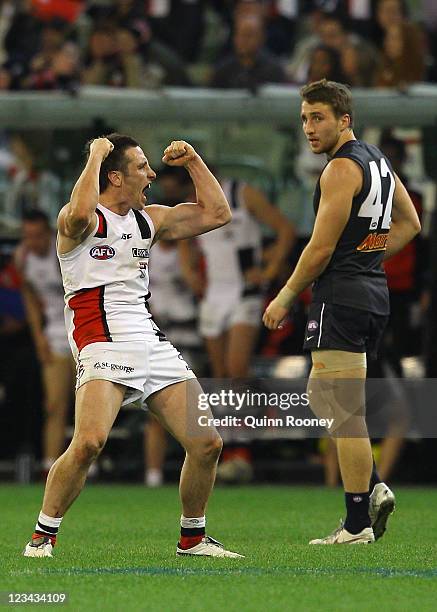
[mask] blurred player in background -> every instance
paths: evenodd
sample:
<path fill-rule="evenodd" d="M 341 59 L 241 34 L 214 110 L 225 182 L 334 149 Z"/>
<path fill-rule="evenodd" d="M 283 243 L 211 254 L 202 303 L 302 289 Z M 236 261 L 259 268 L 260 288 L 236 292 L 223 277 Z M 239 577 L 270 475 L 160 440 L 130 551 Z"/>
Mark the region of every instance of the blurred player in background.
<path fill-rule="evenodd" d="M 231 220 L 231 211 L 220 185 L 191 145 L 183 141 L 174 141 L 164 151 L 163 163 L 183 166 L 188 170 L 196 188 L 196 201 L 183 203 L 173 207 L 153 205 L 146 208 L 146 190 L 157 177 L 138 143 L 128 135 L 113 134 L 91 141 L 87 163 L 73 189 L 70 202 L 61 209 L 58 219 L 58 252 L 66 297 L 66 317 L 70 344 L 77 363 L 75 430 L 71 444 L 49 471 L 43 503 L 32 538 L 25 548 L 24 556 L 50 557 L 63 516 L 79 494 L 85 482 L 89 467 L 102 450 L 121 406 L 141 398 L 160 421 L 184 447 L 186 455 L 179 482 L 182 508 L 180 540 L 177 545 L 177 554 L 222 557 L 240 557 L 206 535 L 206 505 L 214 483 L 216 467 L 223 443 L 215 428 L 208 424 L 203 426 L 197 421 L 198 396 L 201 390 L 193 372 L 152 320 L 148 309 L 149 289 L 148 268 L 150 249 L 157 240 L 176 240 L 191 237 L 224 225 Z"/>
<path fill-rule="evenodd" d="M 64 311 L 64 293 L 56 250 L 56 237 L 50 226 L 48 217 L 44 212 L 35 209 L 24 212 L 22 224 L 22 240 L 17 249 L 15 259 L 23 277 L 22 291 L 25 305 L 27 318 L 42 371 L 44 394 L 43 460 L 42 464 L 43 474 L 47 475 L 50 468 L 65 448 L 65 430 L 69 406 L 73 394 L 75 378 L 75 368 L 65 328 Z"/>
<path fill-rule="evenodd" d="M 311 351 L 313 365 L 308 386 L 312 410 L 319 416 L 333 416 L 334 423 L 329 434 L 334 434 L 345 493 L 346 519 L 330 536 L 310 541 L 314 544 L 341 544 L 370 543 L 383 535 L 388 517 L 395 507 L 394 495 L 378 476 L 372 456 L 364 412 L 364 389 L 366 374 L 366 353 L 375 354 L 388 319 L 389 309 L 388 289 L 382 262 L 400 251 L 420 230 L 420 222 L 410 197 L 385 156 L 378 148 L 356 139 L 352 129 L 353 116 L 351 93 L 345 85 L 323 79 L 305 86 L 301 91 L 302 99 L 301 116 L 305 135 L 313 152 L 327 155 L 328 162 L 321 174 L 314 196 L 316 219 L 312 235 L 287 283 L 265 310 L 263 320 L 268 329 L 276 329 L 287 315 L 298 295 L 314 281 L 313 300 L 309 314 L 304 348 Z"/>
<path fill-rule="evenodd" d="M 180 245 L 183 268 L 187 282 L 191 284 L 193 291 L 199 293 L 199 287 L 205 286 L 200 306 L 200 331 L 207 349 L 212 377 L 217 378 L 245 379 L 250 375 L 249 369 L 259 332 L 265 290 L 275 280 L 294 244 L 295 234 L 293 226 L 283 214 L 270 202 L 262 191 L 242 181 L 223 178 L 221 184 L 232 210 L 233 220 L 227 226 L 198 237 L 195 241 L 188 241 Z M 218 477 L 226 482 L 249 481 L 252 476 L 251 454 L 249 446 L 240 435 L 236 440 L 229 431 L 230 438 L 225 443 L 223 459 L 218 468 Z M 193 266 L 193 251 L 196 247 L 204 258 L 206 270 L 206 284 L 198 266 Z M 275 241 L 263 252 L 262 225 L 272 229 L 275 235 Z"/>
<path fill-rule="evenodd" d="M 155 245 L 151 255 L 149 270 L 150 282 L 154 292 L 149 303 L 154 319 L 159 327 L 164 329 L 167 337 L 171 343 L 177 346 L 187 363 L 197 371 L 200 366 L 199 353 L 201 349 L 201 339 L 197 329 L 197 307 L 193 293 L 183 277 L 178 245 L 181 241 L 167 241 L 161 240 Z M 145 462 L 145 484 L 151 488 L 163 485 L 163 469 L 168 443 L 168 433 L 155 417 L 149 412 L 144 434 Z M 158 203 L 171 206 L 176 202 L 195 200 L 195 190 L 189 174 L 183 167 L 173 166 L 165 166 L 158 172 L 158 180 L 161 196 Z"/>

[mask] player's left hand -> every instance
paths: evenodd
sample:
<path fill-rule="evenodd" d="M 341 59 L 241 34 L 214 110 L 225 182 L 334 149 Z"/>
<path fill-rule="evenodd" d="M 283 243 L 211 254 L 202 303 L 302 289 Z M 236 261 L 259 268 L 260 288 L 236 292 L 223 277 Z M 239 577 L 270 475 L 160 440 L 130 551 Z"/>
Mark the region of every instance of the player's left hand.
<path fill-rule="evenodd" d="M 276 298 L 268 305 L 265 311 L 263 317 L 263 322 L 266 327 L 271 330 L 274 330 L 282 327 L 281 323 L 282 323 L 288 314 L 289 310 L 279 304 Z"/>
<path fill-rule="evenodd" d="M 187 142 L 181 140 L 179 141 L 172 141 L 170 145 L 164 150 L 164 154 L 162 158 L 163 162 L 170 166 L 185 166 L 196 158 L 197 154 L 193 147 Z"/>

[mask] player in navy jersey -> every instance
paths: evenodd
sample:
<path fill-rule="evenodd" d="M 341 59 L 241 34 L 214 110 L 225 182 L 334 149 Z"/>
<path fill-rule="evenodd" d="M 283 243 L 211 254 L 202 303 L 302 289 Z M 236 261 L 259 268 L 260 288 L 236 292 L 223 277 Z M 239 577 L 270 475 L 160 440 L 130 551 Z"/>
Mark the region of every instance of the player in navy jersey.
<path fill-rule="evenodd" d="M 345 493 L 346 519 L 331 535 L 309 542 L 313 544 L 370 543 L 383 535 L 389 514 L 393 511 L 395 502 L 393 493 L 378 477 L 373 460 L 365 419 L 364 402 L 364 388 L 366 373 L 366 353 L 375 354 L 389 315 L 388 291 L 382 262 L 400 251 L 420 230 L 420 223 L 413 204 L 405 188 L 386 157 L 377 147 L 356 139 L 352 130 L 353 118 L 351 93 L 345 85 L 324 79 L 307 85 L 302 90 L 301 120 L 312 152 L 327 155 L 328 161 L 319 178 L 314 197 L 316 220 L 311 238 L 288 281 L 264 312 L 263 321 L 270 330 L 278 328 L 299 294 L 314 282 L 312 303 L 310 308 L 305 338 L 304 349 L 311 351 L 312 367 L 308 385 L 312 410 L 318 415 L 335 417 L 330 432 L 336 445 Z"/>

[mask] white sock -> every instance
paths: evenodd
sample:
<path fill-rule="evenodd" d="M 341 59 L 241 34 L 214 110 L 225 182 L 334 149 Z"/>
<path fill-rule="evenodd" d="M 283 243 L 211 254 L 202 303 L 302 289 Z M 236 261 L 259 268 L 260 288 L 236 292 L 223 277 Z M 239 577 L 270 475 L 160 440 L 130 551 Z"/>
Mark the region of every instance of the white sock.
<path fill-rule="evenodd" d="M 62 521 L 63 517 L 50 517 L 46 515 L 41 511 L 38 518 L 37 522 L 35 526 L 35 532 L 42 532 L 50 536 L 56 536 Z"/>
<path fill-rule="evenodd" d="M 206 527 L 206 516 L 198 517 L 188 518 L 183 515 L 181 515 L 180 523 L 182 528 L 193 529 L 202 528 Z"/>

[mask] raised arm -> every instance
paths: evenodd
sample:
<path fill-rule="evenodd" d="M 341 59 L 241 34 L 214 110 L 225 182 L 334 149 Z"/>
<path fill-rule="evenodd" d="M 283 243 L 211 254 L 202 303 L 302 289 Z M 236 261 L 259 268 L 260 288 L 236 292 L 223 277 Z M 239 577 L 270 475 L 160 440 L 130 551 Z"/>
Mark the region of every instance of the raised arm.
<path fill-rule="evenodd" d="M 405 187 L 397 175 L 395 177 L 395 189 L 393 201 L 392 216 L 392 220 L 388 237 L 386 251 L 384 255 L 384 261 L 401 251 L 421 230 L 421 225 L 414 205 Z"/>
<path fill-rule="evenodd" d="M 264 324 L 270 329 L 276 329 L 287 314 L 299 294 L 321 275 L 327 266 L 331 258 L 340 237 L 349 219 L 354 195 L 360 190 L 362 182 L 362 173 L 358 166 L 349 159 L 340 158 L 331 161 L 326 168 L 320 179 L 321 196 L 313 232 L 310 240 L 301 255 L 294 271 L 284 286 L 267 308 L 263 317 Z"/>
<path fill-rule="evenodd" d="M 99 198 L 99 175 L 101 164 L 113 149 L 113 145 L 107 138 L 97 138 L 91 144 L 89 157 L 82 173 L 74 186 L 69 203 L 62 208 L 58 217 L 58 230 L 61 242 L 63 237 L 69 241 L 75 243 L 79 243 L 83 239 L 94 220 L 95 216 L 95 212 Z M 74 247 L 74 244 L 69 244 L 70 248 Z M 64 250 L 60 244 L 61 251 L 65 251 Z"/>
<path fill-rule="evenodd" d="M 161 239 L 179 239 L 188 238 L 205 233 L 229 223 L 232 217 L 230 208 L 220 184 L 191 145 L 183 141 L 174 141 L 164 150 L 163 162 L 171 166 L 184 166 L 189 173 L 194 184 L 196 192 L 196 203 L 182 203 L 172 207 L 153 205 L 147 207 L 147 213 L 151 216 L 156 230 L 155 241 Z"/>

